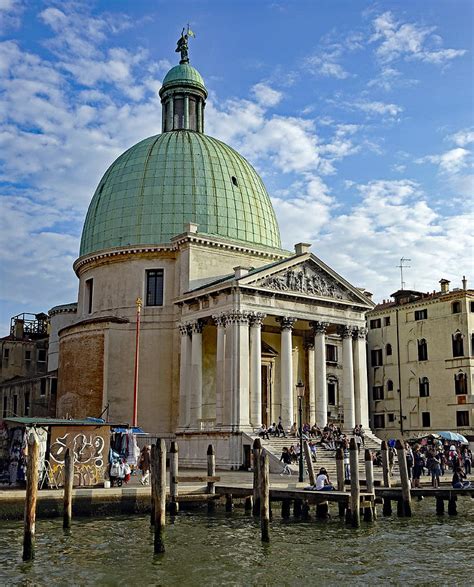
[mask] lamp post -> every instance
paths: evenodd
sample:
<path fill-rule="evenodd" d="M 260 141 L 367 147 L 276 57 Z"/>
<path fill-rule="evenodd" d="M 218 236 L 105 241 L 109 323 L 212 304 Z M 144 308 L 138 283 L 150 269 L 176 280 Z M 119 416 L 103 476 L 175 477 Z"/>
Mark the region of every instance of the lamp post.
<path fill-rule="evenodd" d="M 304 479 L 304 475 L 303 452 L 303 417 L 302 408 L 304 393 L 304 384 L 300 379 L 296 385 L 298 402 L 299 428 L 300 443 L 299 462 L 299 477 L 298 481 L 303 483 Z"/>

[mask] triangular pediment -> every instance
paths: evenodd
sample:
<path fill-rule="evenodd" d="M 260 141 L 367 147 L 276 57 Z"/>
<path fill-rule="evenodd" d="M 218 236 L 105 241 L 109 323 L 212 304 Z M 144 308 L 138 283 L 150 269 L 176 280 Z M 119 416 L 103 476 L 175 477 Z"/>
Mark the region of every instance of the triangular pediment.
<path fill-rule="evenodd" d="M 373 306 L 369 299 L 359 290 L 345 280 L 311 253 L 294 257 L 276 265 L 261 269 L 239 280 L 239 286 L 249 286 L 264 290 L 270 290 L 276 293 L 287 294 L 294 294 L 312 298 L 326 298 L 335 301 L 342 301 L 363 304 L 369 308 Z"/>

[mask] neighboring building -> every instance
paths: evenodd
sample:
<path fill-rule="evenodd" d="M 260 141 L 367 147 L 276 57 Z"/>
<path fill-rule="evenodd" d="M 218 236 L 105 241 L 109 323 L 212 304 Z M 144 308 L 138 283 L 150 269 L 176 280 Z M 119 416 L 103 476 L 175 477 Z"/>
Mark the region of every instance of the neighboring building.
<path fill-rule="evenodd" d="M 272 204 L 260 177 L 242 156 L 220 141 L 204 134 L 204 110 L 207 93 L 202 76 L 184 58 L 166 74 L 160 93 L 162 104 L 162 134 L 147 138 L 130 148 L 109 167 L 97 188 L 88 211 L 82 235 L 80 256 L 73 265 L 79 280 L 78 302 L 51 310 L 52 354 L 56 359 L 59 340 L 57 417 L 99 416 L 107 407 L 110 420 L 131 423 L 134 410 L 134 388 L 138 389 L 138 424 L 151 433 L 179 439 L 182 464 L 204 464 L 208 442 L 215 444 L 219 466 L 239 467 L 248 455 L 251 441 L 248 434 L 263 422 L 269 424 L 280 417 L 288 428 L 296 419 L 298 380 L 305 382 L 305 419 L 325 426 L 329 416 L 351 430 L 356 422 L 369 427 L 366 362 L 365 313 L 373 307 L 369 294 L 352 286 L 299 242 L 294 253 L 281 249 L 280 234 Z M 136 298 L 142 298 L 139 360 L 135 371 L 137 320 Z"/>
<path fill-rule="evenodd" d="M 2 417 L 23 416 L 54 416 L 56 408 L 56 375 L 48 373 L 48 362 L 49 318 L 45 313 L 31 314 L 24 313 L 11 318 L 10 334 L 0 340 L 1 355 L 0 372 L 0 407 Z"/>
<path fill-rule="evenodd" d="M 406 290 L 400 290 L 391 295 L 394 301 L 385 301 L 368 313 L 369 385 L 372 428 L 378 436 L 385 439 L 400 436 L 401 432 L 406 437 L 432 431 L 457 431 L 474 440 L 474 400 L 473 389 L 474 367 L 474 290 L 468 288 L 464 278 L 462 289 L 449 290 L 449 281 L 441 279 L 441 291 L 429 293 Z"/>

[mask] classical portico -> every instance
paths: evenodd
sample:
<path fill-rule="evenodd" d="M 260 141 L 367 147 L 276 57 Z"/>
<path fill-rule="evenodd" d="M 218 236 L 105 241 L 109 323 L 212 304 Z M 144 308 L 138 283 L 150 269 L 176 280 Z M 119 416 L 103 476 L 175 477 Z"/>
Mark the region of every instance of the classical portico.
<path fill-rule="evenodd" d="M 177 302 L 182 314 L 181 324 L 180 414 L 190 414 L 190 419 L 180 418 L 179 433 L 192 434 L 207 432 L 252 432 L 263 423 L 268 425 L 280 419 L 288 429 L 296 419 L 296 382 L 305 381 L 305 421 L 323 427 L 330 419 L 338 422 L 346 430 L 352 430 L 356 423 L 369 428 L 366 369 L 365 312 L 372 304 L 365 294 L 349 285 L 308 251 L 267 267 L 252 270 L 236 267 L 234 275 L 182 296 Z M 326 349 L 329 338 L 342 346 L 339 402 L 336 418 L 328 411 L 328 383 Z M 272 350 L 274 366 L 270 382 L 262 369 L 263 348 Z M 202 337 L 207 331 L 207 348 Z M 209 372 L 203 377 L 205 368 Z"/>

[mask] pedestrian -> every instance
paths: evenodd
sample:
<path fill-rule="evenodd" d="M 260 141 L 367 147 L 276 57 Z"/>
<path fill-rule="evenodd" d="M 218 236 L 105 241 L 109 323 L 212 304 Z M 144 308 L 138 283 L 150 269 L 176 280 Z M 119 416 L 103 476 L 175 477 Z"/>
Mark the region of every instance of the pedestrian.
<path fill-rule="evenodd" d="M 149 485 L 150 470 L 151 462 L 151 446 L 145 445 L 142 449 L 140 454 L 138 467 L 141 471 L 142 477 L 141 475 L 140 483 L 143 485 Z"/>
<path fill-rule="evenodd" d="M 278 433 L 278 437 L 280 437 L 280 433 L 285 439 L 286 435 L 285 430 L 282 423 L 281 417 L 280 415 L 277 429 Z"/>
<path fill-rule="evenodd" d="M 345 480 L 350 480 L 350 455 L 349 450 L 347 446 L 345 446 L 343 450 L 343 456 L 344 472 Z"/>
<path fill-rule="evenodd" d="M 323 466 L 320 470 L 318 475 L 316 479 L 316 483 L 315 488 L 318 491 L 333 491 L 334 487 L 331 483 L 327 471 Z"/>
<path fill-rule="evenodd" d="M 282 472 L 279 474 L 282 476 L 286 474 L 287 475 L 291 476 L 291 470 L 290 465 L 292 461 L 292 460 L 291 456 L 287 447 L 284 447 L 281 454 L 280 461 L 283 462 L 284 466 Z"/>

